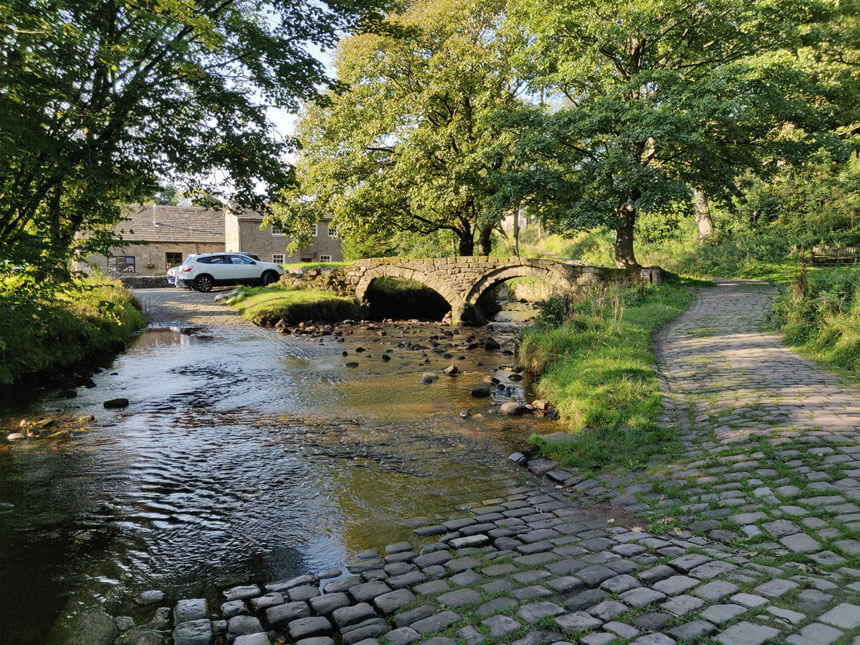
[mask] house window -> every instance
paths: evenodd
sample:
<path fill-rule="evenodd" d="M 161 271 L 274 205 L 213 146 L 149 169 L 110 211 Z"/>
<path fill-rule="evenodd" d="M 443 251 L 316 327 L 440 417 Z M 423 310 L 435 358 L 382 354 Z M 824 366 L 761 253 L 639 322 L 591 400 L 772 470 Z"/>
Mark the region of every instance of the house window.
<path fill-rule="evenodd" d="M 318 232 L 319 226 L 316 222 L 313 226 L 313 236 L 316 237 L 318 236 Z"/>
<path fill-rule="evenodd" d="M 108 271 L 111 273 L 136 273 L 135 262 L 135 256 L 110 256 L 108 259 Z"/>
<path fill-rule="evenodd" d="M 337 235 L 336 227 L 330 224 L 328 226 L 328 235 L 330 238 L 334 238 L 338 236 Z"/>
<path fill-rule="evenodd" d="M 281 236 L 285 235 L 285 233 L 281 226 L 273 223 L 271 229 L 272 227 L 272 235 L 276 235 Z"/>
<path fill-rule="evenodd" d="M 181 265 L 183 260 L 182 253 L 168 252 L 166 254 L 166 265 L 168 268 L 171 267 Z"/>
<path fill-rule="evenodd" d="M 285 255 L 283 254 L 273 254 L 272 257 L 272 262 L 278 264 L 283 264 L 285 260 Z"/>
<path fill-rule="evenodd" d="M 322 262 L 331 262 L 333 258 L 329 255 L 320 255 L 319 257 L 319 261 Z"/>

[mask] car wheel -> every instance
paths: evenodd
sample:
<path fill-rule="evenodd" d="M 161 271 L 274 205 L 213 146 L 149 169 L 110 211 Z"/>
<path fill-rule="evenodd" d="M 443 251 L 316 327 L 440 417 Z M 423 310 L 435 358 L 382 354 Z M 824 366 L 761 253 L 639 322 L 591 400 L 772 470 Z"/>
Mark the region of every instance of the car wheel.
<path fill-rule="evenodd" d="M 207 275 L 201 275 L 196 278 L 194 285 L 195 289 L 200 292 L 210 292 L 213 286 L 213 281 L 211 277 Z"/>
<path fill-rule="evenodd" d="M 271 284 L 277 281 L 279 277 L 277 273 L 273 271 L 266 271 L 262 276 L 261 280 L 263 285 L 266 286 Z"/>

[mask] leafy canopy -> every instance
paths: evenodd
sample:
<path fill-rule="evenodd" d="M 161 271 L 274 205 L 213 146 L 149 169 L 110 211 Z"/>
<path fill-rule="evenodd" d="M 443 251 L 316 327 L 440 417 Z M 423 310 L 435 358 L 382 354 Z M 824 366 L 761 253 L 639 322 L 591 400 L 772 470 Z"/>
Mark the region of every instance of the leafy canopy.
<path fill-rule="evenodd" d="M 275 208 L 276 218 L 293 236 L 293 247 L 308 243 L 312 223 L 330 213 L 340 234 L 357 240 L 404 230 L 426 234 L 448 230 L 458 237 L 460 254 L 471 255 L 476 231 L 485 243 L 498 217 L 484 204 L 495 190 L 490 178 L 508 165 L 511 157 L 496 145 L 487 120 L 499 107 L 516 105 L 523 84 L 511 59 L 524 42 L 520 34 L 499 35 L 505 0 L 419 0 L 389 20 L 400 33 L 399 37 L 369 34 L 350 37 L 341 42 L 336 65 L 343 91 L 329 93 L 327 105 L 307 104 L 297 131 L 302 150 L 297 166 L 297 188 L 285 190 L 281 205 Z"/>
<path fill-rule="evenodd" d="M 833 5 L 825 0 L 716 0 L 698 3 L 684 0 L 514 0 L 515 24 L 532 32 L 533 40 L 522 56 L 538 67 L 532 83 L 551 97 L 547 104 L 518 110 L 502 122 L 502 128 L 518 132 L 517 158 L 529 160 L 516 172 L 502 178 L 497 207 L 527 202 L 566 231 L 601 226 L 616 230 L 616 261 L 619 266 L 636 265 L 632 237 L 638 214 L 658 211 L 668 204 L 687 201 L 693 186 L 716 198 L 738 194 L 738 177 L 747 171 L 766 176 L 784 163 L 798 163 L 820 145 L 839 146 L 832 131 L 835 100 L 844 87 L 807 74 L 798 52 L 814 47 L 831 36 L 826 23 Z"/>
<path fill-rule="evenodd" d="M 204 188 L 215 197 L 229 184 L 233 197 L 246 206 L 262 206 L 270 195 L 290 182 L 292 172 L 283 159 L 291 144 L 275 134 L 265 114 L 269 106 L 297 109 L 299 101 L 312 98 L 326 77 L 310 46 L 332 47 L 342 30 L 358 29 L 371 20 L 374 0 L 99 0 L 1 0 L 0 5 L 0 158 L 0 259 L 47 266 L 62 264 L 70 253 L 77 235 L 89 234 L 77 251 L 106 250 L 111 240 L 106 231 L 120 218 L 119 205 L 153 193 L 159 177 L 182 178 L 187 188 Z"/>

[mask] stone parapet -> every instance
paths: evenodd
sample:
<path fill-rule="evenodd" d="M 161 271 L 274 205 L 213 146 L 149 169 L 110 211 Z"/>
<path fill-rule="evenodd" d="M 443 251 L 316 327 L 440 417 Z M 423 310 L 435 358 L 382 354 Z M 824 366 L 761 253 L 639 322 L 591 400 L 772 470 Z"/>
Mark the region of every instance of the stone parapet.
<path fill-rule="evenodd" d="M 631 283 L 637 281 L 660 282 L 660 269 L 610 269 L 548 259 L 516 258 L 491 258 L 487 256 L 465 256 L 459 257 L 418 259 L 399 257 L 373 258 L 358 260 L 345 270 L 345 283 L 354 290 L 357 300 L 363 300 L 372 281 L 378 278 L 391 277 L 417 281 L 435 290 L 447 300 L 452 309 L 452 323 L 457 324 L 474 308 L 482 294 L 500 282 L 519 277 L 533 277 L 541 279 L 561 290 L 569 292 L 600 283 Z"/>

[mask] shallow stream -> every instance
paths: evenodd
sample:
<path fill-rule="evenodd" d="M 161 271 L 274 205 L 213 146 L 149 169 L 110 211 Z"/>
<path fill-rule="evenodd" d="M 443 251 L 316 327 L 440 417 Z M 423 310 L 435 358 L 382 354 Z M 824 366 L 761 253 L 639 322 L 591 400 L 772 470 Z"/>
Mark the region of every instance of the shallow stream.
<path fill-rule="evenodd" d="M 99 603 L 115 615 L 135 612 L 132 597 L 144 589 L 162 589 L 172 598 L 205 594 L 235 583 L 274 580 L 341 566 L 356 552 L 410 537 L 416 516 L 445 516 L 462 506 L 497 496 L 524 481 L 526 474 L 504 458 L 535 431 L 550 431 L 550 422 L 528 417 L 508 418 L 495 412 L 502 401 L 530 397 L 528 381 L 509 381 L 497 368 L 513 364 L 508 338 L 513 328 L 464 330 L 449 338 L 446 327 L 420 324 L 348 328 L 344 339 L 297 337 L 246 326 L 195 329 L 149 328 L 131 349 L 94 377 L 95 387 L 78 387 L 76 398 L 64 399 L 54 392 L 27 402 L 7 401 L 0 415 L 0 428 L 14 430 L 22 418 L 94 415 L 95 421 L 76 424 L 68 437 L 5 441 L 0 446 L 0 643 L 43 643 L 60 618 Z M 485 399 L 471 398 L 470 389 L 495 373 L 509 387 Z M 502 350 L 465 349 L 469 335 L 502 340 Z M 103 409 L 103 401 L 126 396 L 131 405 L 118 411 Z M 447 365 L 456 364 L 462 372 L 453 378 L 439 372 Z M 422 372 L 438 373 L 438 381 L 422 385 Z"/>

